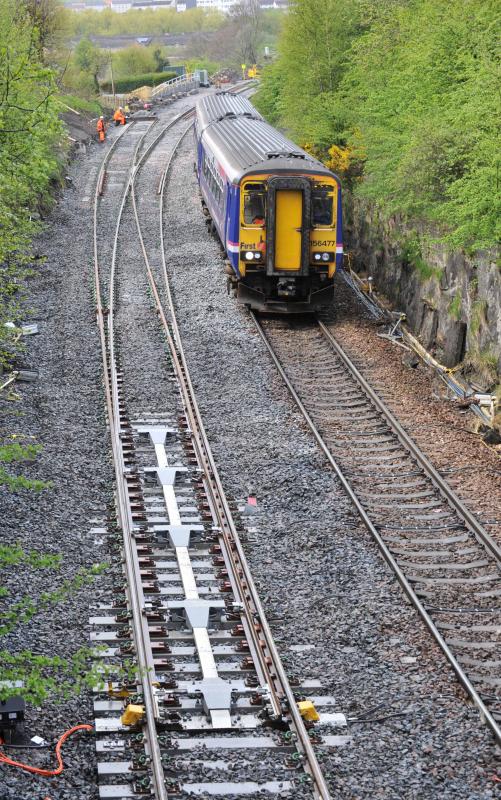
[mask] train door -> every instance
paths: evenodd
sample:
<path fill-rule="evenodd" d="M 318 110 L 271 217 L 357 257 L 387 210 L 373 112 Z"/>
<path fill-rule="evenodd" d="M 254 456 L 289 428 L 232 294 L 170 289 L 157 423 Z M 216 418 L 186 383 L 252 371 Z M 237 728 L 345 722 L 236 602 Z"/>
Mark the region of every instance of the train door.
<path fill-rule="evenodd" d="M 267 257 L 266 266 L 268 275 L 307 275 L 309 271 L 309 249 L 311 194 L 310 181 L 302 177 L 277 176 L 268 179 L 267 240 Z"/>
<path fill-rule="evenodd" d="M 303 191 L 291 189 L 277 189 L 275 199 L 275 243 L 274 266 L 275 270 L 288 270 L 297 271 L 301 269 L 302 258 L 303 220 Z"/>

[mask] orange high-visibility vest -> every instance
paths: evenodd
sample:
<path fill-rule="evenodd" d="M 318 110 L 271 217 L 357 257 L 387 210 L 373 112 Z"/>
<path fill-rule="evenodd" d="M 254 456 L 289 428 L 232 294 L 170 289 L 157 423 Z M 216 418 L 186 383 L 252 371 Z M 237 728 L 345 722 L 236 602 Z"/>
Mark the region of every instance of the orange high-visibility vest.
<path fill-rule="evenodd" d="M 105 125 L 104 120 L 98 119 L 96 127 L 97 129 L 99 141 L 102 142 L 105 140 Z"/>

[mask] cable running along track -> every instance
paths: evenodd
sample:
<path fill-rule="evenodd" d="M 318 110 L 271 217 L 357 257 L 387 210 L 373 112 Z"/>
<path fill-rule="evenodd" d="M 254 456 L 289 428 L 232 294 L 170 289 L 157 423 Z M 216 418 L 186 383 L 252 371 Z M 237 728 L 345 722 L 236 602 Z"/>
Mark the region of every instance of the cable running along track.
<path fill-rule="evenodd" d="M 501 622 L 499 568 L 501 553 L 499 547 L 412 440 L 344 351 L 328 327 L 319 319 L 313 321 L 270 320 L 251 314 L 254 323 L 292 397 L 341 483 L 400 583 L 499 744 L 501 740 L 501 707 L 499 661 L 495 658 Z"/>
<path fill-rule="evenodd" d="M 275 777 L 264 784 L 221 784 L 219 794 L 238 794 L 263 788 L 273 794 L 292 787 L 305 778 L 304 795 L 328 800 L 329 793 L 273 639 L 239 539 L 237 523 L 221 483 L 203 425 L 187 367 L 169 285 L 163 237 L 163 211 L 170 164 L 192 124 L 183 127 L 167 158 L 156 181 L 148 181 L 151 194 L 137 193 L 138 180 L 170 130 L 190 118 L 191 109 L 170 122 L 145 146 L 151 123 L 138 120 L 114 141 L 104 160 L 96 187 L 94 211 L 94 247 L 97 313 L 116 487 L 117 523 L 121 533 L 133 653 L 140 668 L 140 701 L 146 712 L 140 728 L 145 752 L 142 762 L 143 783 L 158 800 L 165 800 L 173 794 L 212 792 L 215 785 L 208 781 L 194 785 L 183 784 L 166 768 L 166 751 L 176 748 L 191 749 L 185 738 L 165 741 L 165 732 L 186 731 L 200 744 L 200 733 L 224 733 L 213 746 L 239 747 L 241 762 L 261 755 L 251 748 L 269 746 L 256 733 L 265 724 L 293 733 L 282 748 L 295 768 L 284 772 L 283 757 Z M 163 332 L 182 407 L 180 430 L 158 414 L 130 422 L 124 407 L 121 384 L 128 379 L 119 369 L 115 326 L 116 286 L 120 263 L 117 257 L 122 217 L 130 196 L 143 262 L 152 296 Z M 103 272 L 99 250 L 99 207 L 108 161 L 129 136 L 135 139 L 116 219 L 109 272 Z M 219 651 L 248 653 L 239 667 L 249 676 L 244 682 L 229 663 L 229 680 L 220 666 Z M 136 780 L 132 790 L 112 783 L 100 787 L 101 797 L 137 797 L 141 788 Z M 211 552 L 224 582 L 217 584 L 213 576 L 198 573 Z M 127 735 L 114 719 L 96 721 L 97 732 Z M 183 516 L 182 504 L 192 502 L 195 494 L 202 509 L 196 518 Z M 130 453 L 137 458 L 158 459 L 155 468 L 129 467 Z M 117 616 L 105 620 L 115 630 L 99 633 L 100 640 L 117 640 Z M 243 729 L 251 729 L 253 736 L 232 745 L 224 734 L 240 735 Z M 123 774 L 125 765 L 101 764 L 101 773 Z M 147 223 L 156 207 L 159 228 L 154 238 Z M 162 505 L 161 517 L 155 518 L 147 512 L 149 501 Z M 163 589 L 162 578 L 179 581 L 183 587 Z M 98 749 L 103 753 L 117 745 L 116 740 L 105 740 Z M 196 665 L 187 664 L 184 653 L 199 655 Z M 187 684 L 183 680 L 187 671 L 201 674 Z M 161 575 L 159 570 L 175 568 L 176 577 Z M 171 659 L 158 659 L 158 652 L 173 654 Z M 211 581 L 208 595 L 199 581 Z M 151 261 L 160 246 L 160 264 Z M 107 303 L 103 301 L 103 287 L 107 286 Z M 178 663 L 174 653 L 183 651 Z M 143 505 L 137 513 L 137 497 Z M 151 476 L 155 487 L 148 488 Z"/>

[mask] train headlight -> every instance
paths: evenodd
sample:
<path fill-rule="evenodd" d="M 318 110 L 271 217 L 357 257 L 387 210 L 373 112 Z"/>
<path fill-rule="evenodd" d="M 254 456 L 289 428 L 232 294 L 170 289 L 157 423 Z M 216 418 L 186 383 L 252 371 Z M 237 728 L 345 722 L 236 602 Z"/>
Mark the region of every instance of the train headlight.
<path fill-rule="evenodd" d="M 316 261 L 320 261 L 321 259 L 321 254 L 317 252 L 315 253 L 314 254 L 314 260 Z"/>
<path fill-rule="evenodd" d="M 328 262 L 330 259 L 330 255 L 328 252 L 324 252 L 321 257 L 324 262 Z"/>
<path fill-rule="evenodd" d="M 253 260 L 254 258 L 254 253 L 251 251 L 247 251 L 245 254 L 245 259 L 249 261 Z"/>
<path fill-rule="evenodd" d="M 261 257 L 261 253 L 258 251 L 257 251 L 253 253 L 253 255 L 255 260 L 259 260 Z"/>

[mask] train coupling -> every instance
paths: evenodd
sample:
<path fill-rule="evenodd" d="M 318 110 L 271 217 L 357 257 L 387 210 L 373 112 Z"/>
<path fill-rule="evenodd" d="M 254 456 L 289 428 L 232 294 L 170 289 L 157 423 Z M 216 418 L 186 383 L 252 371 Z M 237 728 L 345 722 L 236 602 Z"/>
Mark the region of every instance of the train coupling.
<path fill-rule="evenodd" d="M 297 289 L 295 280 L 290 278 L 279 278 L 277 284 L 277 292 L 278 296 L 283 297 L 296 297 L 296 289 Z"/>

